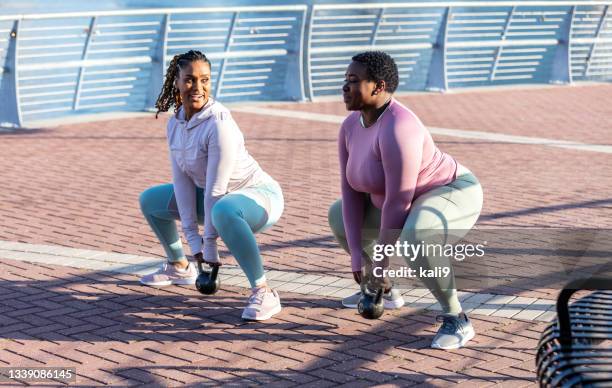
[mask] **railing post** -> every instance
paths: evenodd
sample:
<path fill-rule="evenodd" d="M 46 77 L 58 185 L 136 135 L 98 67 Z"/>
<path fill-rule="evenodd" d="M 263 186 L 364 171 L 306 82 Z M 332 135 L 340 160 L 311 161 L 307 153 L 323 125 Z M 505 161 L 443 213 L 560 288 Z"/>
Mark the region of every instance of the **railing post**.
<path fill-rule="evenodd" d="M 308 31 L 305 38 L 304 45 L 305 49 L 304 54 L 304 73 L 303 80 L 305 92 L 305 96 L 308 100 L 313 101 L 314 95 L 312 88 L 311 57 L 312 35 L 312 28 L 314 20 L 314 16 L 315 12 L 314 5 L 308 5 L 308 10 L 305 19 L 305 30 Z"/>
<path fill-rule="evenodd" d="M 289 50 L 288 56 L 287 70 L 284 84 L 287 96 L 290 100 L 299 101 L 303 101 L 306 99 L 305 90 L 305 79 L 304 75 L 305 63 L 308 59 L 305 56 L 305 31 L 307 16 L 307 9 L 304 9 L 301 15 L 300 28 L 299 36 L 296 38 L 297 52 L 292 49 Z"/>
<path fill-rule="evenodd" d="M 570 10 L 569 16 L 560 27 L 561 32 L 561 36 L 557 45 L 551 75 L 549 82 L 555 84 L 568 84 L 572 82 L 571 55 L 570 51 L 571 47 L 571 39 L 573 23 L 577 6 L 572 6 Z"/>
<path fill-rule="evenodd" d="M 451 7 L 447 7 L 439 29 L 436 41 L 433 45 L 433 51 L 429 71 L 426 90 L 431 91 L 437 91 L 442 92 L 447 90 L 448 86 L 446 70 L 446 59 L 448 23 L 451 17 Z"/>
<path fill-rule="evenodd" d="M 380 27 L 384 14 L 385 8 L 381 8 L 377 16 L 377 20 L 375 25 L 373 31 L 371 38 L 370 45 L 374 46 Z"/>
<path fill-rule="evenodd" d="M 18 41 L 20 25 L 20 20 L 16 20 L 13 25 L 10 35 L 4 67 L 2 70 L 3 74 L 0 85 L 0 97 L 2 102 L 0 105 L 0 126 L 18 127 L 22 127 L 22 120 L 19 102 L 18 83 Z"/>
<path fill-rule="evenodd" d="M 225 43 L 224 50 L 224 54 L 227 54 L 231 47 L 231 43 L 233 42 L 233 35 L 239 16 L 239 12 L 235 12 L 233 16 L 227 38 Z M 217 77 L 216 76 L 217 81 L 215 85 L 214 96 L 215 100 L 217 98 L 221 89 L 221 85 L 223 81 L 226 65 L 227 59 L 224 57 L 221 62 L 219 73 Z"/>
<path fill-rule="evenodd" d="M 489 78 L 490 81 L 493 81 L 495 77 L 495 73 L 499 64 L 503 49 L 503 46 L 500 45 L 497 49 L 495 59 L 491 71 Z M 502 42 L 506 39 L 510 26 L 516 7 L 512 7 L 512 8 L 508 15 L 508 20 L 507 18 L 501 37 Z"/>
<path fill-rule="evenodd" d="M 148 90 L 147 100 L 145 109 L 153 109 L 157 100 L 157 98 L 161 91 L 164 80 L 166 63 L 167 45 L 167 41 L 170 23 L 170 14 L 165 14 L 163 18 L 160 30 L 160 37 L 158 40 L 156 48 L 152 58 L 151 77 L 151 81 Z"/>
<path fill-rule="evenodd" d="M 97 19 L 95 15 L 91 20 L 89 27 L 88 34 L 83 49 L 81 58 L 83 63 L 79 69 L 79 72 L 77 80 L 77 84 L 74 96 L 73 105 L 73 110 L 77 110 L 79 106 L 81 92 L 85 69 L 84 62 L 87 58 L 89 49 L 94 35 L 94 31 L 96 24 Z"/>
<path fill-rule="evenodd" d="M 588 76 L 590 69 L 593 55 L 595 54 L 596 47 L 602 31 L 605 29 L 605 24 L 607 16 L 609 10 L 609 6 L 607 4 L 604 9 L 595 34 L 595 39 L 587 57 L 585 73 L 585 76 Z"/>

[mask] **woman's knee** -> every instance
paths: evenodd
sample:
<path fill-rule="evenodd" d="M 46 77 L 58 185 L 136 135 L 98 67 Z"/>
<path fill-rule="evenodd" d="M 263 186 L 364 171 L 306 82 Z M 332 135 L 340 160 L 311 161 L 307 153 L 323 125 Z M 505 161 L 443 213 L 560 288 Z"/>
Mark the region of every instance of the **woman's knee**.
<path fill-rule="evenodd" d="M 342 211 L 342 201 L 337 199 L 330 207 L 328 211 L 328 222 L 332 231 L 335 235 L 344 236 L 345 232 L 344 229 Z"/>
<path fill-rule="evenodd" d="M 240 216 L 240 210 L 229 201 L 221 199 L 215 204 L 211 210 L 211 218 L 213 226 L 218 230 L 236 221 Z"/>
<path fill-rule="evenodd" d="M 151 187 L 142 192 L 139 197 L 140 207 L 143 214 L 150 214 L 157 211 L 164 210 L 168 207 L 168 204 L 173 193 L 173 184 L 164 184 Z"/>

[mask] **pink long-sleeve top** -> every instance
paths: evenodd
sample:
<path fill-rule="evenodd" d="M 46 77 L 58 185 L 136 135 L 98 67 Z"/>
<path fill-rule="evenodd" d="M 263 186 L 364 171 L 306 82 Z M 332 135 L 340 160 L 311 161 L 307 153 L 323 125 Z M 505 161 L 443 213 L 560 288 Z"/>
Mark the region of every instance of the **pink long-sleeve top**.
<path fill-rule="evenodd" d="M 362 264 L 361 232 L 363 223 L 366 194 L 370 194 L 373 203 L 382 213 L 380 237 L 384 235 L 384 231 L 393 229 L 401 230 L 409 213 L 413 201 L 420 195 L 432 189 L 452 182 L 456 177 L 457 163 L 451 156 L 437 149 L 429 132 L 412 111 L 393 99 L 374 125 L 367 128 L 363 128 L 358 111 L 351 113 L 344 121 L 340 129 L 339 140 L 339 153 L 341 170 L 342 210 L 347 242 L 351 253 L 352 271 L 360 271 Z M 379 243 L 395 243 L 390 241 L 382 241 L 379 237 Z"/>

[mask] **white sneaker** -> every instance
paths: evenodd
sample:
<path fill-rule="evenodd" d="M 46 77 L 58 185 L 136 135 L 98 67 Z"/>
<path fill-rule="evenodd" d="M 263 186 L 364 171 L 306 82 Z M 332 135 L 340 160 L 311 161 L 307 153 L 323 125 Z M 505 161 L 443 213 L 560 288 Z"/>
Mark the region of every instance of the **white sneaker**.
<path fill-rule="evenodd" d="M 195 267 L 191 262 L 185 269 L 178 269 L 173 265 L 167 262 L 165 262 L 157 272 L 143 276 L 140 280 L 141 284 L 149 286 L 162 287 L 172 285 L 184 285 L 195 284 L 198 274 L 198 273 Z"/>
<path fill-rule="evenodd" d="M 266 288 L 255 288 L 248 300 L 248 304 L 244 310 L 242 315 L 242 319 L 259 321 L 266 320 L 270 318 L 281 311 L 281 306 L 280 299 L 276 290 L 266 291 Z"/>
<path fill-rule="evenodd" d="M 437 316 L 436 320 L 443 323 L 442 324 L 432 342 L 431 347 L 435 349 L 442 349 L 446 350 L 453 349 L 457 349 L 462 347 L 475 336 L 475 332 L 471 323 L 471 322 L 465 313 L 461 313 L 457 316 L 442 314 Z"/>

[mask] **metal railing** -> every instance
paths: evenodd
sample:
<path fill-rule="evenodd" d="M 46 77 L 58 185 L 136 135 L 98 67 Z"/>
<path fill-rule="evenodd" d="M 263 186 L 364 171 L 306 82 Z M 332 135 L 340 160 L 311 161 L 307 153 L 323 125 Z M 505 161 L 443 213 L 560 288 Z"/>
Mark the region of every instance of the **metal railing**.
<path fill-rule="evenodd" d="M 0 16 L 0 98 L 0 124 L 18 126 L 31 120 L 76 113 L 147 109 L 153 106 L 162 84 L 165 68 L 174 54 L 192 49 L 202 50 L 213 61 L 213 94 L 222 101 L 267 100 L 304 100 L 339 94 L 347 64 L 355 53 L 370 49 L 386 50 L 396 59 L 400 73 L 399 91 L 416 90 L 444 91 L 451 88 L 519 83 L 570 83 L 574 81 L 612 79 L 612 1 L 467 1 L 419 3 L 329 4 L 208 8 L 179 8 Z"/>

